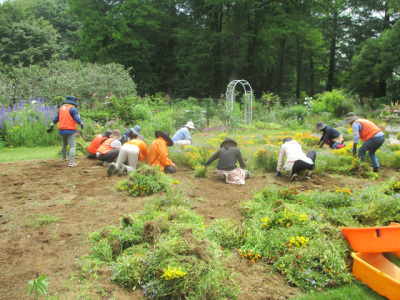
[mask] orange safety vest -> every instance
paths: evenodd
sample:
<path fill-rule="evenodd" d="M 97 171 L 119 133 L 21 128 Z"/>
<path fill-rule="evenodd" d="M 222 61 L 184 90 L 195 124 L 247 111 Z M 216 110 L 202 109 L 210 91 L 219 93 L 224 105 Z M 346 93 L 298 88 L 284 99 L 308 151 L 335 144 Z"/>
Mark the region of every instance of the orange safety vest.
<path fill-rule="evenodd" d="M 87 150 L 89 153 L 96 154 L 96 153 L 98 149 L 104 141 L 108 139 L 108 138 L 102 135 L 99 135 L 95 137 L 87 148 Z"/>
<path fill-rule="evenodd" d="M 133 139 L 128 142 L 127 142 L 123 145 L 134 145 L 138 147 L 140 151 L 139 154 L 140 161 L 144 162 L 143 161 L 143 159 L 146 159 L 147 162 L 148 158 L 148 150 L 147 145 L 145 142 L 138 139 Z"/>
<path fill-rule="evenodd" d="M 362 119 L 358 119 L 354 121 L 357 122 L 359 122 L 363 127 L 363 128 L 359 134 L 361 140 L 366 141 L 370 139 L 377 133 L 380 131 L 382 131 L 377 125 L 372 122 L 368 120 Z"/>
<path fill-rule="evenodd" d="M 97 148 L 97 152 L 98 152 L 104 155 L 105 154 L 114 149 L 110 146 L 111 142 L 115 139 L 114 138 L 110 138 L 108 139 L 102 143 L 98 149 Z"/>
<path fill-rule="evenodd" d="M 74 106 L 66 104 L 64 105 L 62 105 L 59 110 L 59 126 L 58 128 L 62 130 L 77 130 L 77 124 L 74 118 L 71 116 L 70 111 L 70 109 Z"/>

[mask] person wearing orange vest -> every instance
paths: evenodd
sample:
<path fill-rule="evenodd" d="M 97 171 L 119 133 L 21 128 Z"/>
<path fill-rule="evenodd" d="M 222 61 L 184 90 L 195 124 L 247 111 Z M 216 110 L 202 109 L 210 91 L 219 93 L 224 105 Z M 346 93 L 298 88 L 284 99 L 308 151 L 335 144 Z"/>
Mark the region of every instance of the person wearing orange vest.
<path fill-rule="evenodd" d="M 87 146 L 88 156 L 90 158 L 96 158 L 96 154 L 97 150 L 103 142 L 110 138 L 110 137 L 112 134 L 112 130 L 105 130 L 107 131 L 103 134 L 98 135 L 93 139 L 88 147 Z"/>
<path fill-rule="evenodd" d="M 137 167 L 138 159 L 143 163 L 143 160 L 148 158 L 148 149 L 143 137 L 139 135 L 136 139 L 132 139 L 124 144 L 120 149 L 117 159 L 116 163 L 111 163 L 107 171 L 108 174 L 111 175 L 118 170 L 118 175 L 120 176 L 123 174 L 128 174 L 134 171 Z M 125 166 L 124 163 L 128 159 L 128 166 Z"/>
<path fill-rule="evenodd" d="M 172 160 L 168 158 L 168 151 L 167 146 L 173 146 L 174 144 L 170 137 L 168 132 L 155 131 L 155 135 L 157 139 L 151 144 L 148 157 L 147 163 L 151 166 L 159 166 L 161 170 L 165 173 L 172 173 L 176 172 L 176 165 L 172 161 Z"/>
<path fill-rule="evenodd" d="M 62 138 L 62 162 L 67 162 L 67 148 L 69 144 L 70 148 L 69 153 L 69 161 L 68 166 L 73 167 L 77 165 L 74 161 L 75 154 L 76 150 L 76 140 L 77 124 L 79 124 L 83 130 L 84 126 L 82 119 L 81 121 L 77 108 L 78 104 L 73 96 L 67 96 L 65 101 L 62 104 L 60 108 L 56 117 L 54 118 L 52 123 L 47 131 L 49 133 L 53 131 L 55 124 L 59 123 L 59 134 Z"/>
<path fill-rule="evenodd" d="M 375 153 L 383 144 L 385 140 L 385 136 L 383 132 L 377 125 L 370 121 L 359 117 L 353 112 L 349 112 L 346 117 L 345 123 L 349 123 L 352 127 L 353 131 L 353 156 L 355 156 L 357 152 L 357 145 L 360 139 L 364 141 L 363 145 L 358 149 L 358 157 L 365 163 L 365 155 L 367 151 L 371 160 L 373 168 L 373 172 L 379 172 L 380 166 L 377 157 Z"/>
<path fill-rule="evenodd" d="M 104 166 L 108 166 L 118 157 L 119 151 L 122 146 L 121 142 L 120 141 L 121 137 L 120 130 L 116 129 L 114 129 L 110 138 L 103 142 L 97 150 L 96 155 L 97 158 L 102 162 Z"/>

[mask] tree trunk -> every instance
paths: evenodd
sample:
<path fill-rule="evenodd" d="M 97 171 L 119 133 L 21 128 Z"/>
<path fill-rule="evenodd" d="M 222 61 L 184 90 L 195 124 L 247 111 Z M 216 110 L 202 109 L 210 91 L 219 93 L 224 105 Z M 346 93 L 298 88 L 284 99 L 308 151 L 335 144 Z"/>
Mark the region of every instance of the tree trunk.
<path fill-rule="evenodd" d="M 335 68 L 336 60 L 335 62 L 336 52 L 336 41 L 338 22 L 338 15 L 337 11 L 334 11 L 333 15 L 332 26 L 332 34 L 330 48 L 330 58 L 328 72 L 327 85 L 326 90 L 328 91 L 332 91 L 334 84 L 334 76 Z"/>

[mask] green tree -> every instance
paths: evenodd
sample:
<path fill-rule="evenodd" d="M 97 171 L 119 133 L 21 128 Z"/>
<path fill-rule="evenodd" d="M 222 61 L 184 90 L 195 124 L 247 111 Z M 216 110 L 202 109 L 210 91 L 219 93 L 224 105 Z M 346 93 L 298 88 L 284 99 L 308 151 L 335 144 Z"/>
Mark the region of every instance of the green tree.
<path fill-rule="evenodd" d="M 57 40 L 59 36 L 56 30 L 46 21 L 41 18 L 37 20 L 29 20 L 11 23 L 9 28 L 2 26 L 3 35 L 0 46 L 0 61 L 5 64 L 17 65 L 21 64 L 24 66 L 48 61 L 56 54 L 60 53 L 61 47 L 58 45 Z"/>

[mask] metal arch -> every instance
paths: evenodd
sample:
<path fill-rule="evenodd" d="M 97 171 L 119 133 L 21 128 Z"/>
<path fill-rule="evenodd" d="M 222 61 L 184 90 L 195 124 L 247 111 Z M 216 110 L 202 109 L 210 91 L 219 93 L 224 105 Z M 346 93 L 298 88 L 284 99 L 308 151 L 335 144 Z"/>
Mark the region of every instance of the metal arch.
<path fill-rule="evenodd" d="M 240 83 L 243 87 L 245 92 L 244 97 L 244 108 L 245 106 L 244 115 L 244 123 L 247 124 L 251 124 L 252 122 L 252 104 L 253 96 L 252 89 L 249 83 L 245 80 L 234 80 L 229 83 L 229 84 L 226 91 L 226 108 L 227 112 L 232 111 L 233 111 L 235 99 L 235 89 L 237 84 Z"/>

